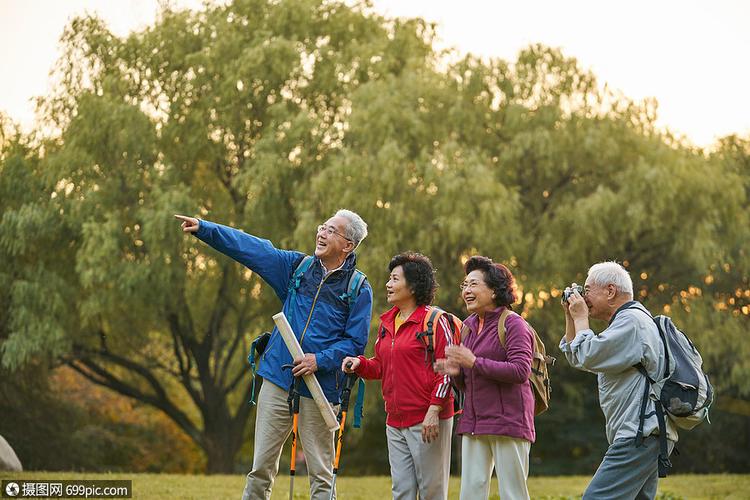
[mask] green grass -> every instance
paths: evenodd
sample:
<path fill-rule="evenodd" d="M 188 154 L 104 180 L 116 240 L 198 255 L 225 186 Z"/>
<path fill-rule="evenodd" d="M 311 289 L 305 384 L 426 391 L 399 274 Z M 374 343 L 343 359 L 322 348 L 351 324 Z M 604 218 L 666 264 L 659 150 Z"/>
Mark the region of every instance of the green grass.
<path fill-rule="evenodd" d="M 244 475 L 224 475 L 208 476 L 161 474 L 131 474 L 125 473 L 105 474 L 37 472 L 27 472 L 18 474 L 0 473 L 0 480 L 15 479 L 37 480 L 52 479 L 68 480 L 77 479 L 95 480 L 114 479 L 133 480 L 133 498 L 155 500 L 177 499 L 214 500 L 239 498 L 244 484 Z M 664 500 L 681 499 L 750 499 L 750 475 L 674 475 L 660 481 L 658 498 Z M 582 476 L 562 476 L 558 477 L 533 477 L 529 479 L 529 488 L 532 499 L 544 499 L 579 498 L 591 478 Z M 379 476 L 357 477 L 344 476 L 337 479 L 339 500 L 390 499 L 390 478 Z M 272 499 L 288 500 L 289 477 L 282 472 L 277 479 Z M 308 483 L 305 475 L 295 478 L 295 499 L 308 499 Z M 460 486 L 459 478 L 451 478 L 449 498 L 457 500 Z M 490 498 L 497 499 L 497 483 L 493 480 Z"/>

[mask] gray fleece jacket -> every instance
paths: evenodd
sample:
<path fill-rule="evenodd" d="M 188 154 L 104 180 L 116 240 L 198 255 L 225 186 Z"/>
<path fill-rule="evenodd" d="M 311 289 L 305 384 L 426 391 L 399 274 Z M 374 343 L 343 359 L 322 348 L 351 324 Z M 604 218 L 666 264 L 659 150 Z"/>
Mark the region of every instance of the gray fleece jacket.
<path fill-rule="evenodd" d="M 626 308 L 635 305 L 646 310 L 640 303 L 633 301 L 620 307 L 610 321 L 609 327 L 597 335 L 590 329 L 580 331 L 569 344 L 563 335 L 559 346 L 572 367 L 597 374 L 600 405 L 606 420 L 606 435 L 610 445 L 616 440 L 635 437 L 638 429 L 642 396 L 647 379 L 633 366 L 641 362 L 651 378 L 658 381 L 663 378 L 665 364 L 664 347 L 655 324 L 649 316 L 640 311 Z M 658 423 L 654 410 L 654 400 L 649 400 L 646 411 L 649 416 L 644 423 L 643 435 L 658 434 Z M 678 438 L 675 426 L 666 416 L 667 438 L 675 442 Z M 655 397 L 651 390 L 651 398 Z"/>

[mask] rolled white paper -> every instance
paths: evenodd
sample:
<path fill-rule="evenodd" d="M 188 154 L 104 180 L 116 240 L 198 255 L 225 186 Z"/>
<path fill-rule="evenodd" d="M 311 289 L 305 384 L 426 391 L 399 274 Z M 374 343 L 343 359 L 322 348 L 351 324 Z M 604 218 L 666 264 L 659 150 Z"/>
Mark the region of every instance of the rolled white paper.
<path fill-rule="evenodd" d="M 327 400 L 317 379 L 314 374 L 304 375 L 303 379 L 320 411 L 327 426 L 330 431 L 335 433 L 339 428 L 339 424 L 330 403 Z M 302 357 L 304 353 L 288 321 L 283 312 L 280 312 L 272 317 L 277 326 L 286 345 L 293 358 Z"/>

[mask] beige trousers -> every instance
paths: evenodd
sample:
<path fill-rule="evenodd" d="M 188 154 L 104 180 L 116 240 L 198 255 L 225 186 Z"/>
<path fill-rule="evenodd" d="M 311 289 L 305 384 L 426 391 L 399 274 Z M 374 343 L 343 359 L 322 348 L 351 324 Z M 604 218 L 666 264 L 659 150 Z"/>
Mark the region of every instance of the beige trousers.
<path fill-rule="evenodd" d="M 529 465 L 529 455 L 531 444 L 528 440 L 492 435 L 462 435 L 462 468 L 460 500 L 488 499 L 493 466 L 496 471 L 500 500 L 510 500 L 529 499 L 527 484 Z"/>

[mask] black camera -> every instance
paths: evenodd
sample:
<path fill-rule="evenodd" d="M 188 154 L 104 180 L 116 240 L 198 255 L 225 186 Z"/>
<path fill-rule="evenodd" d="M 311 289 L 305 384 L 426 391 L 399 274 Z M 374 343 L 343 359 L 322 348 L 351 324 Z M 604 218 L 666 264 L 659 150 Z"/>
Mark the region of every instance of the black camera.
<path fill-rule="evenodd" d="M 562 301 L 565 303 L 567 303 L 569 299 L 573 294 L 574 290 L 578 292 L 580 296 L 584 294 L 584 287 L 580 285 L 576 285 L 573 287 L 566 287 L 564 291 L 563 290 Z"/>

